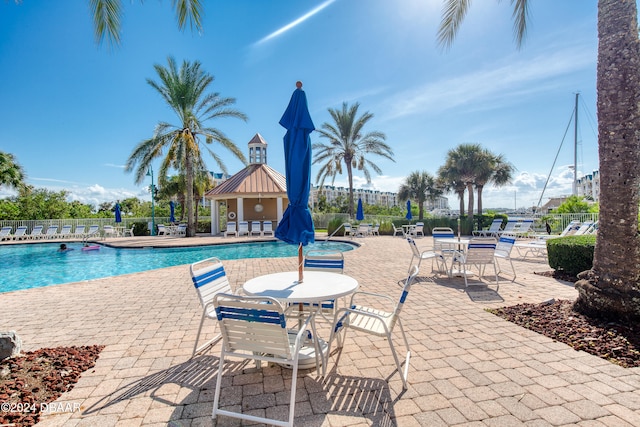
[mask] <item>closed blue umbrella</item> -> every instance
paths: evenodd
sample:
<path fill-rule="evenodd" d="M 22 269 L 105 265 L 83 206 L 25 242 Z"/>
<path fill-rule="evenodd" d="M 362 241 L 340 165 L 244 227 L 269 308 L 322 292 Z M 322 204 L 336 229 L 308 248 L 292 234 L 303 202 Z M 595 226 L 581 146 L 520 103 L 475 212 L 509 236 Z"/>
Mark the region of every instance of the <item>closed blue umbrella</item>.
<path fill-rule="evenodd" d="M 411 204 L 410 200 L 407 200 L 407 210 L 406 219 L 411 220 L 412 218 L 411 208 Z"/>
<path fill-rule="evenodd" d="M 299 280 L 302 281 L 302 247 L 314 241 L 314 225 L 308 206 L 310 187 L 311 161 L 311 146 L 309 134 L 315 129 L 309 113 L 305 92 L 301 88 L 303 83 L 297 82 L 296 89 L 293 93 L 288 106 L 279 122 L 287 131 L 284 137 L 285 166 L 287 193 L 289 204 L 284 213 L 275 232 L 275 237 L 290 244 L 299 244 Z"/>
<path fill-rule="evenodd" d="M 364 220 L 364 215 L 362 201 L 360 197 L 358 200 L 357 212 L 356 215 L 356 219 L 360 221 Z"/>
<path fill-rule="evenodd" d="M 121 207 L 118 202 L 117 204 L 116 202 L 115 209 L 115 221 L 116 223 L 120 223 L 122 222 L 121 213 Z"/>
<path fill-rule="evenodd" d="M 174 217 L 175 209 L 175 203 L 172 201 L 170 201 L 170 216 L 169 221 L 173 223 L 174 221 L 175 223 L 175 215 Z"/>

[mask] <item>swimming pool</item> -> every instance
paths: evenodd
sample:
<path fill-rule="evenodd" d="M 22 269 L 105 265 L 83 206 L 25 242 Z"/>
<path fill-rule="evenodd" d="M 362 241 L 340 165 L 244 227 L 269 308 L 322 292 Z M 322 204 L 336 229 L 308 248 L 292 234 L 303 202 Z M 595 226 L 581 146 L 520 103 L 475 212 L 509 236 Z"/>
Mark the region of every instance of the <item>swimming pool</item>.
<path fill-rule="evenodd" d="M 2 268 L 0 284 L 0 293 L 32 288 L 120 275 L 191 263 L 210 257 L 217 257 L 223 260 L 276 257 L 297 257 L 297 246 L 278 241 L 266 242 L 232 244 L 191 247 L 129 249 L 101 246 L 99 250 L 83 251 L 80 243 L 67 245 L 74 250 L 66 252 L 58 252 L 60 244 L 54 243 L 7 245 L 0 246 L 0 264 Z M 338 250 L 344 252 L 354 249 L 355 245 L 339 242 L 318 242 L 304 247 L 304 251 L 313 250 Z"/>

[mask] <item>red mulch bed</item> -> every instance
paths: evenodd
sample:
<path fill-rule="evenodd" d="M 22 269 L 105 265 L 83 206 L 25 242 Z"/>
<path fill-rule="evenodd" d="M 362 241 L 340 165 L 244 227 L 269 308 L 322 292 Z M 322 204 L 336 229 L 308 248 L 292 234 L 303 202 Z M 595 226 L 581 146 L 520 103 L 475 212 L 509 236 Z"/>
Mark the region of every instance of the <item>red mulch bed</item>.
<path fill-rule="evenodd" d="M 50 409 L 45 405 L 57 399 L 63 392 L 71 390 L 83 372 L 93 367 L 104 346 L 95 346 L 46 348 L 31 352 L 15 357 L 0 362 L 0 424 L 14 425 L 18 427 L 32 426 L 38 422 L 41 409 Z"/>
<path fill-rule="evenodd" d="M 640 367 L 640 324 L 634 323 L 620 323 L 606 319 L 591 318 L 576 312 L 572 310 L 572 301 L 563 300 L 537 304 L 519 304 L 514 306 L 487 310 L 509 321 L 555 340 L 566 344 L 577 350 L 582 350 L 624 367 Z M 577 281 L 576 277 L 556 272 L 542 272 L 537 274 L 572 282 Z"/>

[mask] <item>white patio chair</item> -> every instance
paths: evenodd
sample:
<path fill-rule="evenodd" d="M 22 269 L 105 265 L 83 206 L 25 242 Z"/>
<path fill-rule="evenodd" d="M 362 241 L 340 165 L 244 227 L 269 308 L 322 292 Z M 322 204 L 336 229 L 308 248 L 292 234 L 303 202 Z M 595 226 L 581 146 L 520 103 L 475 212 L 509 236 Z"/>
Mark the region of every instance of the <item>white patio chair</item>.
<path fill-rule="evenodd" d="M 355 234 L 355 232 L 354 232 L 351 224 L 349 223 L 343 223 L 344 233 L 345 238 L 347 236 L 353 237 Z"/>
<path fill-rule="evenodd" d="M 454 257 L 458 252 L 456 244 L 445 243 L 439 242 L 438 239 L 451 239 L 455 237 L 455 234 L 452 228 L 446 227 L 435 227 L 432 229 L 433 245 L 433 249 L 436 253 L 440 253 L 443 257 L 448 258 L 452 258 L 452 262 Z"/>
<path fill-rule="evenodd" d="M 193 350 L 192 357 L 197 353 L 216 344 L 221 338 L 220 334 L 217 335 L 200 347 L 198 345 L 205 318 L 216 320 L 216 316 L 213 304 L 213 297 L 219 293 L 225 293 L 229 294 L 233 293 L 223 265 L 219 258 L 213 257 L 190 264 L 190 275 L 194 286 L 199 298 L 201 306 L 203 310 Z"/>
<path fill-rule="evenodd" d="M 380 225 L 378 224 L 376 224 L 372 226 L 370 233 L 373 236 L 379 236 L 379 229 Z"/>
<path fill-rule="evenodd" d="M 499 260 L 508 260 L 510 264 L 511 270 L 513 277 L 513 281 L 515 281 L 517 273 L 512 262 L 511 255 L 514 245 L 516 241 L 516 236 L 512 234 L 503 234 L 498 241 L 495 249 L 494 256 L 496 259 L 496 264 L 498 268 L 498 273 L 499 275 L 502 271 Z"/>
<path fill-rule="evenodd" d="M 438 268 L 437 272 L 447 272 L 447 264 L 445 259 L 443 255 L 432 250 L 420 251 L 417 246 L 415 242 L 412 238 L 407 238 L 410 247 L 412 252 L 412 257 L 410 262 L 409 271 L 410 272 L 413 266 L 414 260 L 418 260 L 416 267 L 420 267 L 421 262 L 424 260 L 431 259 L 432 261 L 432 272 L 433 270 L 433 261 L 437 262 Z"/>
<path fill-rule="evenodd" d="M 357 229 L 354 235 L 356 237 L 367 237 L 369 233 L 369 224 L 361 224 L 363 223 L 359 224 Z"/>
<path fill-rule="evenodd" d="M 470 286 L 467 279 L 470 274 L 473 274 L 472 267 L 476 268 L 478 272 L 477 274 L 480 281 L 484 275 L 486 265 L 493 265 L 496 283 L 499 284 L 498 271 L 496 264 L 496 260 L 494 256 L 497 243 L 495 238 L 472 238 L 466 250 L 463 254 L 458 255 L 462 264 L 462 271 L 460 273 L 464 276 L 465 286 Z"/>
<path fill-rule="evenodd" d="M 251 228 L 249 234 L 249 236 L 253 236 L 254 234 L 258 236 L 261 236 L 262 234 L 260 221 L 252 221 L 251 224 Z"/>
<path fill-rule="evenodd" d="M 422 237 L 425 237 L 424 230 L 424 223 L 422 222 L 417 222 L 414 228 L 412 228 L 411 233 L 413 237 L 418 237 L 419 233 L 420 235 L 421 233 Z"/>
<path fill-rule="evenodd" d="M 227 228 L 225 232 L 224 233 L 224 237 L 231 235 L 235 237 L 239 236 L 236 228 L 236 222 L 234 221 L 228 221 L 227 224 Z"/>
<path fill-rule="evenodd" d="M 395 224 L 392 223 L 393 231 L 394 229 L 393 235 L 394 237 L 398 235 L 398 233 L 404 237 L 405 237 L 404 231 L 402 227 L 396 227 Z"/>
<path fill-rule="evenodd" d="M 268 234 L 272 236 L 274 236 L 273 224 L 272 221 L 264 221 L 263 223 L 262 236 L 266 236 Z"/>
<path fill-rule="evenodd" d="M 343 343 L 346 336 L 347 330 L 351 329 L 387 339 L 398 371 L 402 378 L 403 388 L 407 390 L 407 381 L 409 365 L 411 355 L 410 348 L 400 317 L 401 311 L 409 293 L 411 286 L 419 271 L 418 266 L 413 266 L 406 280 L 399 299 L 394 303 L 394 299 L 386 295 L 363 292 L 354 292 L 347 307 L 337 310 L 334 317 L 334 324 L 329 342 L 328 354 L 330 354 L 331 347 L 334 337 L 344 328 Z M 400 329 L 406 349 L 405 365 L 403 370 L 392 340 L 392 334 L 396 324 Z M 367 301 L 377 301 L 376 305 L 372 307 L 358 304 L 362 296 Z M 337 344 L 341 345 L 339 339 Z"/>
<path fill-rule="evenodd" d="M 494 219 L 490 226 L 487 230 L 473 230 L 472 235 L 476 237 L 493 237 L 497 236 L 497 232 L 500 231 L 502 224 L 502 219 Z"/>
<path fill-rule="evenodd" d="M 115 228 L 113 226 L 109 225 L 105 225 L 104 227 L 103 225 L 103 238 L 112 237 L 117 237 L 117 232 Z"/>
<path fill-rule="evenodd" d="M 300 350 L 307 339 L 307 326 L 313 320 L 310 316 L 297 332 L 288 332 L 283 308 L 276 299 L 261 297 L 246 297 L 227 294 L 217 294 L 213 301 L 223 342 L 217 376 L 212 417 L 215 419 L 219 414 L 252 422 L 285 427 L 293 427 L 296 398 L 296 389 Z M 225 362 L 228 356 L 291 365 L 292 369 L 288 420 L 284 421 L 220 409 L 219 404 Z"/>
<path fill-rule="evenodd" d="M 134 226 L 130 227 L 132 228 L 125 228 L 123 233 L 123 237 L 134 237 Z"/>
<path fill-rule="evenodd" d="M 245 234 L 248 238 L 249 236 L 249 226 L 248 221 L 239 221 L 238 224 L 237 236 L 241 238 Z"/>
<path fill-rule="evenodd" d="M 305 254 L 303 265 L 305 271 L 319 271 L 343 274 L 344 270 L 344 257 L 342 252 L 336 251 L 311 250 Z M 311 310 L 318 310 L 319 303 L 302 303 L 302 308 L 298 302 L 290 304 L 287 310 L 289 314 L 299 317 L 301 316 L 305 317 L 309 315 Z M 337 305 L 335 300 L 322 301 L 319 313 L 324 319 L 331 323 Z"/>

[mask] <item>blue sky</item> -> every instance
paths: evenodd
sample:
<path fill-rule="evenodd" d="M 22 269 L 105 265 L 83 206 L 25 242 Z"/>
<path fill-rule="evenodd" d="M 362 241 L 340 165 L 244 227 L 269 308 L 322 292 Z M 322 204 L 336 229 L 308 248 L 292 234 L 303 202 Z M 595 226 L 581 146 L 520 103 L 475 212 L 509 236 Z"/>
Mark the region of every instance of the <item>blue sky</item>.
<path fill-rule="evenodd" d="M 365 129 L 384 132 L 395 155 L 395 162 L 373 157 L 384 173 L 373 177 L 372 189 L 395 192 L 409 172 L 424 171 L 434 174 L 445 161 L 447 151 L 461 143 L 477 143 L 504 157 L 516 167 L 513 183 L 500 189 L 486 188 L 483 199 L 485 208 L 533 206 L 537 203 L 571 117 L 576 92 L 581 92 L 578 156 L 579 176 L 598 169 L 596 111 L 597 9 L 595 0 L 538 0 L 531 3 L 528 38 L 520 51 L 513 41 L 510 2 L 475 1 L 452 48 L 444 53 L 437 45 L 436 36 L 441 13 L 442 0 L 244 0 L 205 2 L 204 33 L 178 31 L 171 1 L 123 2 L 122 46 L 114 49 L 95 45 L 88 2 L 0 2 L 0 150 L 13 153 L 25 170 L 29 185 L 70 192 L 70 198 L 93 204 L 131 197 L 149 199 L 148 182 L 136 185 L 132 174 L 123 172 L 126 160 L 137 143 L 151 136 L 158 121 L 177 122 L 174 116 L 146 79 L 157 79 L 153 64 L 165 65 L 167 56 L 199 62 L 215 79 L 211 90 L 237 100 L 235 107 L 248 115 L 249 121 L 226 119 L 209 123 L 225 132 L 243 150 L 256 132 L 268 142 L 268 164 L 284 174 L 283 129 L 278 123 L 298 80 L 302 80 L 316 129 L 331 119 L 326 109 L 359 102 L 361 111 L 375 114 Z M 570 194 L 573 177 L 573 130 L 565 139 L 544 198 Z M 214 145 L 232 175 L 243 167 L 228 151 Z M 355 176 L 355 187 L 367 185 L 362 173 Z M 212 158 L 204 156 L 210 170 L 218 171 Z M 346 185 L 346 176 L 337 176 L 336 185 Z M 450 207 L 457 208 L 457 199 L 450 195 Z M 312 133 L 312 141 L 321 141 L 317 133 Z M 0 197 L 11 193 L 0 188 Z M 313 165 L 313 180 L 319 168 Z"/>

